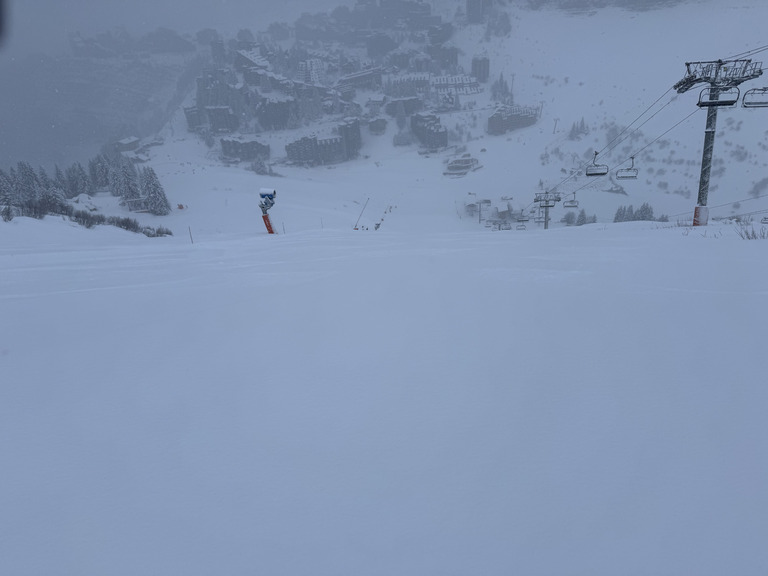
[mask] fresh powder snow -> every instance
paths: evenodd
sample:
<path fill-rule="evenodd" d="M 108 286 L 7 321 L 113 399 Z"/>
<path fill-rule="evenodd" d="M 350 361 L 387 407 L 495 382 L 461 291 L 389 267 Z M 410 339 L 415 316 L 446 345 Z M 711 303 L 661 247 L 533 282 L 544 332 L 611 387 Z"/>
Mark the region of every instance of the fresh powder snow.
<path fill-rule="evenodd" d="M 149 158 L 175 210 L 168 217 L 130 214 L 106 194 L 90 199 L 93 207 L 172 229 L 173 237 L 151 238 L 107 226 L 85 229 L 57 216 L 0 223 L 0 574 L 97 576 L 245 574 L 296 576 L 633 575 L 764 575 L 768 569 L 768 393 L 763 338 L 768 321 L 767 241 L 744 241 L 732 220 L 711 220 L 709 227 L 689 227 L 699 174 L 661 161 L 670 151 L 648 148 L 658 160 L 619 195 L 592 186 L 575 194 L 597 224 L 564 226 L 558 205 L 549 231 L 530 220 L 524 231 L 487 229 L 465 205 L 482 198 L 528 211 L 541 178 L 549 189 L 563 178 L 559 161 L 542 162 L 542 152 L 560 147 L 583 158 L 605 144 L 604 123 L 628 123 L 683 75 L 685 61 L 723 57 L 759 46 L 767 10 L 758 2 L 710 2 L 644 12 L 609 10 L 583 15 L 517 10 L 515 43 L 533 42 L 534 51 L 515 50 L 507 63 L 521 104 L 545 100 L 541 121 L 526 130 L 468 140 L 467 148 L 484 166 L 460 179 L 444 177 L 446 153 L 425 154 L 367 135 L 360 159 L 313 170 L 276 164 L 280 177 L 258 176 L 244 165 L 225 167 L 187 128 L 179 110 Z M 768 208 L 764 199 L 749 200 L 751 186 L 767 174 L 763 162 L 740 164 L 724 152 L 738 143 L 764 142 L 764 111 L 723 110 L 718 151 L 728 167 L 709 196 L 714 216 L 727 218 L 737 200 L 753 211 Z M 641 148 L 696 108 L 694 93 L 677 97 L 633 145 Z M 705 115 L 697 114 L 668 135 L 680 156 L 700 159 Z M 647 202 L 670 222 L 612 223 L 617 206 Z M 278 190 L 270 215 L 278 235 L 267 235 L 258 205 L 261 187 Z M 584 115 L 592 128 L 589 138 L 575 145 L 566 141 L 567 130 Z M 678 31 L 697 22 L 702 22 L 700 42 L 681 39 Z M 733 36 L 711 35 L 703 23 L 717 22 Z M 469 46 L 482 31 L 469 28 L 458 33 Z M 579 50 L 568 50 L 564 34 L 582 38 Z M 669 192 L 680 186 L 693 192 L 690 198 Z"/>

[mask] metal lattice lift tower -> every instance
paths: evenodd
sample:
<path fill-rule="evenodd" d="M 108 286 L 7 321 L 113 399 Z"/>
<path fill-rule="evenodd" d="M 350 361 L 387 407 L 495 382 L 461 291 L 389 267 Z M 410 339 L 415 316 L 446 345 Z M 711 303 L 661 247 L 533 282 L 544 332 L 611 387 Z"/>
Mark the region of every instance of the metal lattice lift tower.
<path fill-rule="evenodd" d="M 704 145 L 697 203 L 694 214 L 693 226 L 706 226 L 708 219 L 707 203 L 716 127 L 717 111 L 720 106 L 731 106 L 738 102 L 739 96 L 738 84 L 759 77 L 762 73 L 762 63 L 753 62 L 749 59 L 700 62 L 686 62 L 686 76 L 672 87 L 679 93 L 683 93 L 700 84 L 709 84 L 700 92 L 698 107 L 707 107 L 707 115 Z"/>
<path fill-rule="evenodd" d="M 554 207 L 556 203 L 561 201 L 561 195 L 556 193 L 545 192 L 543 193 L 536 193 L 534 202 L 539 204 L 539 208 L 544 210 L 544 226 L 545 230 L 548 229 L 549 219 L 549 209 Z"/>

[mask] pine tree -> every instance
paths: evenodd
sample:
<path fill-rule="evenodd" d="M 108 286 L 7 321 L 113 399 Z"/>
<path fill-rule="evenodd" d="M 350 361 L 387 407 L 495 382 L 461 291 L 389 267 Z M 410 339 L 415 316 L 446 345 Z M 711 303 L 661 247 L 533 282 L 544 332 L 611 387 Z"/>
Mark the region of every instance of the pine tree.
<path fill-rule="evenodd" d="M 10 204 L 13 193 L 12 185 L 9 177 L 5 173 L 1 168 L 0 171 L 0 205 L 6 205 Z"/>
<path fill-rule="evenodd" d="M 620 206 L 617 210 L 615 214 L 613 222 L 616 223 L 620 222 L 624 222 L 626 218 L 626 209 L 624 206 Z"/>
<path fill-rule="evenodd" d="M 66 178 L 63 172 L 57 164 L 54 172 L 54 185 L 64 191 L 68 198 L 69 196 L 68 183 Z"/>
<path fill-rule="evenodd" d="M 171 208 L 161 184 L 154 170 L 150 167 L 142 170 L 140 174 L 141 193 L 146 200 L 146 206 L 150 213 L 157 215 L 166 215 L 171 212 Z"/>
<path fill-rule="evenodd" d="M 122 171 L 119 165 L 112 164 L 114 165 L 110 165 L 109 176 L 109 189 L 112 196 L 119 197 L 123 197 L 125 188 Z"/>
<path fill-rule="evenodd" d="M 576 226 L 581 226 L 587 223 L 587 218 L 586 213 L 584 209 L 580 210 L 580 211 L 576 220 Z"/>
<path fill-rule="evenodd" d="M 89 175 L 92 187 L 95 189 L 101 189 L 109 187 L 109 161 L 102 153 L 89 161 Z"/>
<path fill-rule="evenodd" d="M 66 180 L 66 185 L 65 192 L 71 199 L 83 194 L 92 195 L 91 181 L 82 165 L 78 162 L 76 162 L 67 169 L 65 174 Z"/>
<path fill-rule="evenodd" d="M 0 169 L 0 213 L 4 221 L 10 221 L 13 217 L 13 204 L 14 190 L 10 178 Z"/>
<path fill-rule="evenodd" d="M 569 132 L 569 137 L 568 135 L 569 140 L 576 140 L 579 138 L 580 134 L 576 123 L 574 122 Z"/>
<path fill-rule="evenodd" d="M 17 164 L 15 189 L 16 187 L 16 193 L 23 206 L 31 207 L 37 201 L 38 197 L 39 181 L 36 173 L 32 166 L 26 162 L 20 161 Z"/>
<path fill-rule="evenodd" d="M 47 190 L 53 187 L 53 182 L 43 167 L 40 167 L 38 171 L 38 179 L 43 189 Z"/>
<path fill-rule="evenodd" d="M 124 198 L 139 198 L 136 169 L 131 162 L 130 162 L 121 155 L 117 155 L 114 160 L 110 163 L 109 180 L 109 188 L 112 195 Z"/>
<path fill-rule="evenodd" d="M 130 210 L 143 208 L 140 201 L 142 197 L 135 169 L 128 161 L 124 161 L 120 167 L 120 171 L 123 184 L 123 203 L 127 205 Z"/>
<path fill-rule="evenodd" d="M 64 191 L 54 185 L 42 191 L 39 203 L 39 207 L 42 214 L 54 213 L 55 214 L 62 214 L 67 204 Z"/>
<path fill-rule="evenodd" d="M 635 214 L 635 219 L 641 221 L 654 221 L 653 209 L 648 202 L 642 204 Z"/>

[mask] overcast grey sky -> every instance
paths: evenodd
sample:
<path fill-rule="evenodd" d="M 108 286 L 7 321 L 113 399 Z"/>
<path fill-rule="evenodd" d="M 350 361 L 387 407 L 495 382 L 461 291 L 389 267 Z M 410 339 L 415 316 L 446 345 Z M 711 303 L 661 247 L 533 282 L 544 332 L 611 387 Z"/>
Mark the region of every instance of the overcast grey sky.
<path fill-rule="evenodd" d="M 253 31 L 263 30 L 273 21 L 293 22 L 303 12 L 316 12 L 327 11 L 339 5 L 354 5 L 353 0 L 68 0 L 5 0 L 6 12 L 6 37 L 0 58 L 36 49 L 47 52 L 61 48 L 70 33 L 79 31 L 87 35 L 121 26 L 133 34 L 141 34 L 162 26 L 182 32 L 193 32 L 206 27 L 214 28 L 224 33 L 229 33 L 242 28 L 249 28 Z"/>

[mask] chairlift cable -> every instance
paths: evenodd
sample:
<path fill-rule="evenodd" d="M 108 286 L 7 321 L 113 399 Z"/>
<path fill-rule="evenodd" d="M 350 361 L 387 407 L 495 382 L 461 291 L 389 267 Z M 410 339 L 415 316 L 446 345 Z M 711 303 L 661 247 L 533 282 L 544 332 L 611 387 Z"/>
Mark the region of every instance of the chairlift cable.
<path fill-rule="evenodd" d="M 634 153 L 632 156 L 636 156 L 659 140 L 664 136 L 686 121 L 692 116 L 701 110 L 701 108 L 697 108 L 680 121 L 679 121 L 652 141 Z M 630 158 L 626 158 L 622 163 L 626 162 Z"/>
<path fill-rule="evenodd" d="M 739 202 L 739 203 L 758 199 L 768 197 L 768 193 L 743 199 L 735 200 L 729 202 L 714 206 L 710 206 L 711 209 L 719 208 L 727 206 Z"/>
<path fill-rule="evenodd" d="M 652 115 L 649 117 L 642 123 L 635 128 L 632 132 L 633 133 L 637 131 L 648 122 L 652 119 L 658 114 L 666 107 L 674 101 L 675 98 L 671 99 Z M 630 134 L 608 150 L 608 154 L 617 147 L 628 138 L 632 134 Z M 612 142 L 616 140 L 615 137 Z M 608 146 L 605 147 L 608 148 Z"/>
<path fill-rule="evenodd" d="M 636 122 L 646 114 L 674 88 L 670 88 L 628 125 L 598 153 L 602 154 L 605 150 L 610 148 L 612 151 L 611 145 L 618 139 Z M 671 100 L 639 126 L 633 132 L 638 129 L 657 114 L 673 100 Z"/>
<path fill-rule="evenodd" d="M 756 200 L 768 197 L 768 193 L 748 198 L 744 198 L 730 201 L 719 205 L 709 206 L 710 210 L 721 208 L 728 206 L 732 206 L 733 204 Z M 671 215 L 669 217 L 675 217 L 693 213 L 692 209 L 682 213 Z"/>
<path fill-rule="evenodd" d="M 636 157 L 643 151 L 655 143 L 667 134 L 701 110 L 700 108 L 696 108 L 695 110 L 661 134 L 651 142 L 644 146 L 620 163 L 623 164 L 629 160 L 632 156 Z M 584 185 L 571 192 L 574 194 L 594 184 L 602 178 L 608 175 L 594 177 Z"/>
<path fill-rule="evenodd" d="M 768 213 L 768 209 L 765 209 L 761 210 L 731 215 L 727 217 L 730 218 L 739 218 L 747 216 L 751 216 L 755 215 Z"/>
<path fill-rule="evenodd" d="M 728 57 L 726 60 L 731 60 L 740 59 L 748 56 L 752 56 L 759 53 L 764 51 L 768 51 L 768 45 L 761 47 Z"/>
<path fill-rule="evenodd" d="M 664 98 L 666 97 L 673 88 L 669 88 L 639 115 L 597 154 L 600 154 L 608 148 L 630 128 L 634 124 L 645 115 Z M 556 190 L 583 171 L 587 165 L 587 163 L 582 162 L 578 172 L 574 172 L 552 187 L 551 190 Z M 673 102 L 675 98 L 672 98 L 658 110 L 632 131 L 633 133 L 644 125 L 659 113 L 667 106 Z M 576 191 L 587 187 L 583 186 Z M 619 144 L 625 140 L 625 137 Z M 608 151 L 613 150 L 615 146 Z"/>

